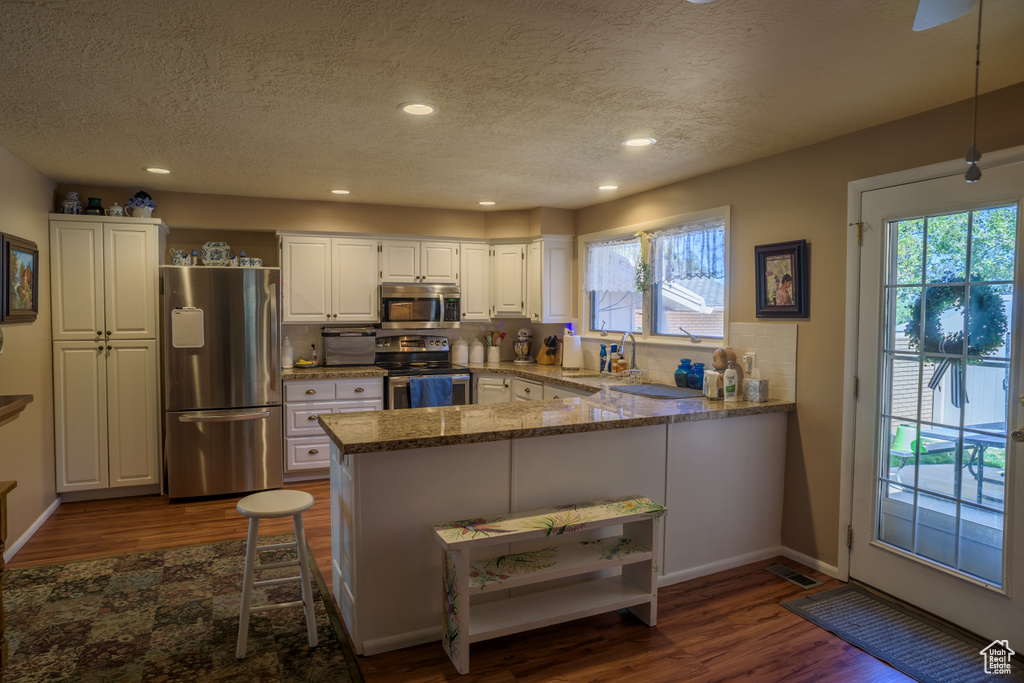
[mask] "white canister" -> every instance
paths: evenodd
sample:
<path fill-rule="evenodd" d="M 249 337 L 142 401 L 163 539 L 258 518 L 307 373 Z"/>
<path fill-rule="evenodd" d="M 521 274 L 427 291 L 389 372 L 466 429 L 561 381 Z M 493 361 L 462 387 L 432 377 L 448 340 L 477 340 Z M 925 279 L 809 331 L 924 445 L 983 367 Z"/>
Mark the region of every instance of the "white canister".
<path fill-rule="evenodd" d="M 482 342 L 475 340 L 469 344 L 469 362 L 474 363 L 484 363 L 484 351 Z"/>
<path fill-rule="evenodd" d="M 486 362 L 495 364 L 500 362 L 500 347 L 496 346 L 488 346 L 486 350 Z"/>
<path fill-rule="evenodd" d="M 462 339 L 458 339 L 454 342 L 453 349 L 453 362 L 457 364 L 463 364 L 468 363 L 469 357 L 469 351 L 467 342 Z"/>

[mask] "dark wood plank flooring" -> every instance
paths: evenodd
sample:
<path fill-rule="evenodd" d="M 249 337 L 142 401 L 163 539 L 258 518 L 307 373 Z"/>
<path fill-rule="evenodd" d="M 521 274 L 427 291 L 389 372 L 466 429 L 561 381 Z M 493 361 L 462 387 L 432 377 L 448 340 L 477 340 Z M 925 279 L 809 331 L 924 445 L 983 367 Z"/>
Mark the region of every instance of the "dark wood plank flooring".
<path fill-rule="evenodd" d="M 658 626 L 650 629 L 628 614 L 612 613 L 472 645 L 470 675 L 459 676 L 437 642 L 358 659 L 367 682 L 424 683 L 455 680 L 467 683 L 570 683 L 627 682 L 662 683 L 732 681 L 817 681 L 868 682 L 911 681 L 906 676 L 779 606 L 780 602 L 806 594 L 801 588 L 762 570 L 774 562 L 786 564 L 825 583 L 815 591 L 842 585 L 837 581 L 784 558 L 775 558 L 659 589 Z M 244 538 L 248 522 L 234 510 L 238 497 L 169 503 L 165 496 L 64 503 L 7 565 L 12 568 Z M 328 481 L 316 481 L 287 486 L 311 492 L 318 502 L 304 516 L 307 538 L 325 579 L 330 586 L 330 522 Z M 261 535 L 291 532 L 291 519 L 261 522 Z"/>

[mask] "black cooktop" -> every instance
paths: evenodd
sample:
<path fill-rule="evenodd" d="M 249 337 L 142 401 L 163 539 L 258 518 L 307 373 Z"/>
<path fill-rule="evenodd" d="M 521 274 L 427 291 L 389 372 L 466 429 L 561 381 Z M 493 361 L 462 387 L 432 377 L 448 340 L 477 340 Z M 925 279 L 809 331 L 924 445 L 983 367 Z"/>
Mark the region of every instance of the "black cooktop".
<path fill-rule="evenodd" d="M 376 362 L 374 366 L 387 370 L 389 375 L 393 376 L 398 374 L 407 375 L 457 374 L 468 371 L 465 367 L 455 365 L 447 361 L 435 361 L 403 362 Z"/>

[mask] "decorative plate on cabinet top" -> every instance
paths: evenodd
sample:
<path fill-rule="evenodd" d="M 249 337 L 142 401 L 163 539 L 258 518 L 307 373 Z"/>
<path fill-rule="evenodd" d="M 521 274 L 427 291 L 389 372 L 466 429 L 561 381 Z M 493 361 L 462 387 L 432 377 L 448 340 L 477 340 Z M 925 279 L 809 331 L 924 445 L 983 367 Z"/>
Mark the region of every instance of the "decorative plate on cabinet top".
<path fill-rule="evenodd" d="M 202 264 L 208 266 L 227 266 L 230 262 L 229 256 L 230 248 L 226 242 L 206 242 L 201 249 Z"/>

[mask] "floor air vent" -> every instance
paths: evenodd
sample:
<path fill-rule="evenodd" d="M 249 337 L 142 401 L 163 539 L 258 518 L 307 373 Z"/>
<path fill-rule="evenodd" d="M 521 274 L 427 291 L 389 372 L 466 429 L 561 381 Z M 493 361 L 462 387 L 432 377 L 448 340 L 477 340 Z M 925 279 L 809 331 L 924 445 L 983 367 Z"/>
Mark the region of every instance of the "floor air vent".
<path fill-rule="evenodd" d="M 817 586 L 822 585 L 822 583 L 781 564 L 775 564 L 767 567 L 765 570 L 799 586 L 804 589 L 808 589 Z"/>

